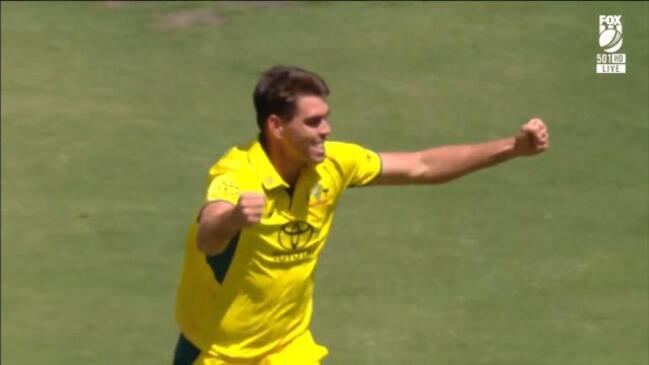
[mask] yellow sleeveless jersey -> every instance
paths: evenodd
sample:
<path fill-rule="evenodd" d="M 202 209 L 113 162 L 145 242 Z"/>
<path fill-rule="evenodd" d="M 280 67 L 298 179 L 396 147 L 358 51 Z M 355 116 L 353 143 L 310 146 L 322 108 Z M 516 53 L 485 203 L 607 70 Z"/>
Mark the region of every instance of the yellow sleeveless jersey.
<path fill-rule="evenodd" d="M 379 175 L 381 170 L 380 157 L 374 152 L 354 144 L 338 142 L 325 142 L 326 159 L 313 167 L 303 169 L 292 190 L 277 173 L 259 142 L 255 141 L 246 148 L 232 148 L 210 168 L 206 201 L 222 200 L 237 204 L 240 192 L 263 192 L 267 198 L 261 223 L 243 229 L 236 235 L 220 255 L 208 256 L 199 251 L 196 244 L 196 223 L 191 224 L 186 241 L 186 256 L 177 295 L 176 318 L 182 333 L 203 352 L 238 359 L 256 358 L 282 347 L 307 330 L 311 319 L 314 272 L 316 263 L 332 224 L 334 209 L 341 194 L 347 187 L 367 184 Z"/>

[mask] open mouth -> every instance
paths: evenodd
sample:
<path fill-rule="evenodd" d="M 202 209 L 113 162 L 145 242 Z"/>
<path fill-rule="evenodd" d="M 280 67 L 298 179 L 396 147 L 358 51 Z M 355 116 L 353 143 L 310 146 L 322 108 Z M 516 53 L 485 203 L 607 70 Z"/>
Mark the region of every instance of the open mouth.
<path fill-rule="evenodd" d="M 318 160 L 324 158 L 325 154 L 325 147 L 324 143 L 318 143 L 313 145 L 312 145 L 310 150 L 312 155 L 312 158 L 316 158 Z"/>
<path fill-rule="evenodd" d="M 315 145 L 311 148 L 316 152 L 321 153 L 323 153 L 325 152 L 325 148 L 323 143 L 319 143 Z"/>

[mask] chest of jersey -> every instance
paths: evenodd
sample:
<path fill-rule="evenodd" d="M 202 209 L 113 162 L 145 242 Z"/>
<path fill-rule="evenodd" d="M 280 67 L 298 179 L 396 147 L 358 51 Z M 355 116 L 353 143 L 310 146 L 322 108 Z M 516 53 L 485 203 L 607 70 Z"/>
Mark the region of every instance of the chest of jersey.
<path fill-rule="evenodd" d="M 282 186 L 265 191 L 266 203 L 261 223 L 244 230 L 243 234 L 258 241 L 255 250 L 255 255 L 264 261 L 278 263 L 293 263 L 308 260 L 315 259 L 321 248 L 330 229 L 333 217 L 334 207 L 338 197 L 337 190 L 329 177 L 325 174 L 310 173 L 300 177 L 292 190 Z"/>

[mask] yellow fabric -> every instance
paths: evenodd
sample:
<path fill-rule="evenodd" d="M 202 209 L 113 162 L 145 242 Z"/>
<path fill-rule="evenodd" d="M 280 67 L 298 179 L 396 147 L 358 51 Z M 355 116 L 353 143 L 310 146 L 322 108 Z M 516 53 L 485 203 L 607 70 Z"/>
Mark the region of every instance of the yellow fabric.
<path fill-rule="evenodd" d="M 232 359 L 219 355 L 211 355 L 203 353 L 192 365 L 319 365 L 321 360 L 325 358 L 328 354 L 328 350 L 324 347 L 315 343 L 310 331 L 305 331 L 284 347 L 276 350 L 260 358 L 243 360 L 239 359 Z"/>
<path fill-rule="evenodd" d="M 314 167 L 305 168 L 301 171 L 291 198 L 287 190 L 288 186 L 274 168 L 260 144 L 255 142 L 244 148 L 234 147 L 210 168 L 206 201 L 223 200 L 236 205 L 240 193 L 252 191 L 265 193 L 266 203 L 261 223 L 241 230 L 237 243 L 229 243 L 235 250 L 222 282 L 218 281 L 213 268 L 196 246 L 196 222 L 192 223 L 187 236 L 185 261 L 177 297 L 176 318 L 183 334 L 207 356 L 224 356 L 231 359 L 249 360 L 262 357 L 294 341 L 300 334 L 307 333 L 312 313 L 313 276 L 316 263 L 331 226 L 335 205 L 346 187 L 369 184 L 381 171 L 380 157 L 375 153 L 357 145 L 339 142 L 326 142 L 326 159 Z M 262 365 L 275 365 L 274 361 Z"/>

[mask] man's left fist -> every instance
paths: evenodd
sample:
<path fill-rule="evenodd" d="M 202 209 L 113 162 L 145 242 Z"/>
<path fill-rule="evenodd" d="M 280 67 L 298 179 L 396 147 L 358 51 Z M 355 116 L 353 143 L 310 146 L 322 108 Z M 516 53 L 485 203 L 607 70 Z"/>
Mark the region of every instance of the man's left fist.
<path fill-rule="evenodd" d="M 514 150 L 516 155 L 521 156 L 532 156 L 546 151 L 549 147 L 549 135 L 548 130 L 544 122 L 538 118 L 534 118 L 522 126 L 515 138 L 515 143 Z"/>

